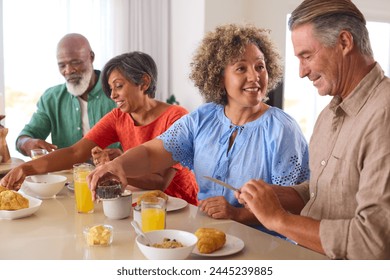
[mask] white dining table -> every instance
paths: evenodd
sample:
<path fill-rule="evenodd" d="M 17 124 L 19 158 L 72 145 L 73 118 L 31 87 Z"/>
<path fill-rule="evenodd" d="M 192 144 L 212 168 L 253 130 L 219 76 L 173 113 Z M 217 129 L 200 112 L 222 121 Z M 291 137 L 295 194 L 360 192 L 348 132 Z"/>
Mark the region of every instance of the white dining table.
<path fill-rule="evenodd" d="M 104 214 L 102 208 L 102 203 L 95 203 L 94 213 L 88 214 L 77 213 L 75 206 L 74 192 L 65 187 L 55 198 L 42 200 L 42 204 L 34 214 L 24 218 L 9 220 L 4 219 L 0 220 L 0 259 L 7 260 L 15 260 L 19 259 L 30 260 L 81 260 L 85 259 L 100 260 L 125 260 L 130 259 L 141 260 L 145 258 L 135 243 L 136 233 L 130 224 L 135 214 L 125 219 L 119 220 L 108 219 Z M 232 236 L 244 242 L 244 247 L 240 251 L 217 257 L 210 257 L 191 254 L 188 259 L 197 260 L 211 259 L 222 260 L 255 260 L 259 259 L 276 260 L 308 260 L 327 259 L 326 256 L 290 242 L 267 234 L 253 228 L 231 220 L 223 220 L 211 218 L 199 211 L 197 207 L 189 204 L 172 211 L 167 212 L 166 229 L 177 229 L 194 232 L 201 227 L 211 227 L 219 229 Z M 110 246 L 102 247 L 91 247 L 86 244 L 83 234 L 83 228 L 98 224 L 108 224 L 113 226 L 114 239 Z"/>

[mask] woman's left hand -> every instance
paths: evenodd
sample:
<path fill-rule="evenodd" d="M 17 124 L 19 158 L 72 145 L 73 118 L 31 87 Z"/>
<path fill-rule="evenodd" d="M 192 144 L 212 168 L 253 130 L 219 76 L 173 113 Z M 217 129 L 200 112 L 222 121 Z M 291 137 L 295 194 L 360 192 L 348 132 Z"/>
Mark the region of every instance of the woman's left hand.
<path fill-rule="evenodd" d="M 204 200 L 200 201 L 199 205 L 199 209 L 206 214 L 211 217 L 217 219 L 230 219 L 234 220 L 236 216 L 239 209 L 233 206 L 222 196 L 217 196 L 215 197 L 211 197 Z"/>

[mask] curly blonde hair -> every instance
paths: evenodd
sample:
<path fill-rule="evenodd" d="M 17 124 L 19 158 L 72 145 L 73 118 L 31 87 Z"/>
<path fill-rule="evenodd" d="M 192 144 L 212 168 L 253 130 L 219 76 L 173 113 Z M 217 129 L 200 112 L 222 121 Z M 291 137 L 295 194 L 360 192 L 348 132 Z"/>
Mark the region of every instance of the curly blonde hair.
<path fill-rule="evenodd" d="M 264 55 L 269 78 L 268 83 L 267 93 L 276 87 L 282 78 L 283 72 L 281 61 L 281 57 L 269 36 L 269 30 L 256 27 L 252 25 L 244 25 L 229 24 L 219 26 L 213 31 L 206 34 L 196 52 L 190 65 L 191 69 L 190 78 L 199 90 L 206 102 L 214 102 L 218 104 L 227 105 L 227 95 L 225 90 L 221 83 L 224 73 L 225 67 L 241 58 L 248 44 L 255 44 Z"/>

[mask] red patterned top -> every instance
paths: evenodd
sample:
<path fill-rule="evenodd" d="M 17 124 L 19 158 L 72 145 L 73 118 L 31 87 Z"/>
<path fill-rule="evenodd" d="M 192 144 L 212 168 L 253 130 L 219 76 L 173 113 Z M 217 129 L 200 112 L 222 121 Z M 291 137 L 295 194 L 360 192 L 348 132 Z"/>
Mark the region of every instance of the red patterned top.
<path fill-rule="evenodd" d="M 136 126 L 130 114 L 122 112 L 119 108 L 114 109 L 103 117 L 85 136 L 85 138 L 92 141 L 102 148 L 104 148 L 113 143 L 120 142 L 124 151 L 137 146 L 156 137 L 165 131 L 177 120 L 182 116 L 189 112 L 182 107 L 177 105 L 170 105 L 159 117 L 149 124 L 142 126 Z M 198 192 L 198 186 L 192 171 L 177 163 L 174 167 L 177 171 L 171 183 L 165 191 L 168 195 L 181 198 L 194 205 L 198 204 L 197 196 Z"/>

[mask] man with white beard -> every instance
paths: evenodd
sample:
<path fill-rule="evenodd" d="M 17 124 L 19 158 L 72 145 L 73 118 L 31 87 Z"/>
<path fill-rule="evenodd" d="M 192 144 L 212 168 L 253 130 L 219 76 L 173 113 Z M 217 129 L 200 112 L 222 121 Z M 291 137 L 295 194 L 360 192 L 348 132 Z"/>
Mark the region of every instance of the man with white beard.
<path fill-rule="evenodd" d="M 30 156 L 31 150 L 39 148 L 45 149 L 49 152 L 56 149 L 70 146 L 82 138 L 89 130 L 93 126 L 107 113 L 117 106 L 115 102 L 106 96 L 102 89 L 100 79 L 100 71 L 93 69 L 93 63 L 95 56 L 87 39 L 83 35 L 72 33 L 64 36 L 59 42 L 57 46 L 57 61 L 59 70 L 61 74 L 65 79 L 65 84 L 57 85 L 46 90 L 37 103 L 37 110 L 33 115 L 30 121 L 24 128 L 19 135 L 16 141 L 16 147 L 19 152 L 26 156 Z M 51 134 L 52 144 L 45 141 L 50 133 Z"/>

